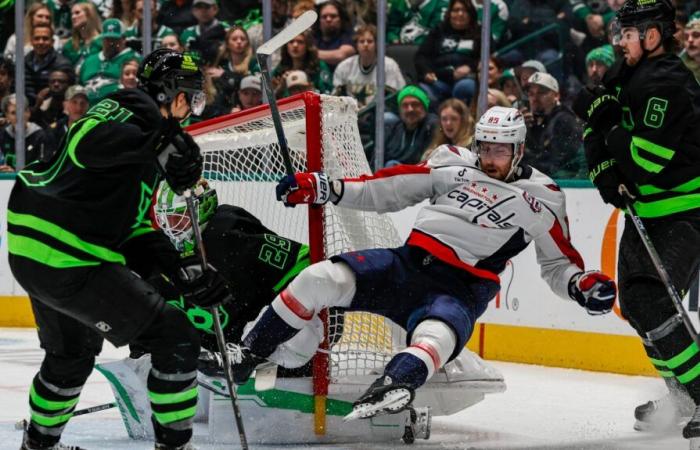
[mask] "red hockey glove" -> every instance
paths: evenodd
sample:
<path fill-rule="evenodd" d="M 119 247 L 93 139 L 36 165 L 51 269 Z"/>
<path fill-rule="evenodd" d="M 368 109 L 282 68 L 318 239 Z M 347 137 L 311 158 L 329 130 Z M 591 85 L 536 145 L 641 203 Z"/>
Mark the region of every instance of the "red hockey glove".
<path fill-rule="evenodd" d="M 570 279 L 568 288 L 569 296 L 583 306 L 590 315 L 601 315 L 610 312 L 614 304 L 616 296 L 616 285 L 614 281 L 602 272 L 598 271 L 579 272 Z"/>
<path fill-rule="evenodd" d="M 330 200 L 337 204 L 342 194 L 337 194 L 334 189 L 333 184 L 329 179 L 327 175 L 321 172 L 314 172 L 310 173 L 298 173 L 293 176 L 288 175 L 281 179 L 276 188 L 276 192 L 277 200 L 282 202 L 287 206 L 293 207 L 297 204 L 314 204 L 321 205 L 325 204 Z M 342 192 L 342 182 L 338 182 L 340 186 Z"/>

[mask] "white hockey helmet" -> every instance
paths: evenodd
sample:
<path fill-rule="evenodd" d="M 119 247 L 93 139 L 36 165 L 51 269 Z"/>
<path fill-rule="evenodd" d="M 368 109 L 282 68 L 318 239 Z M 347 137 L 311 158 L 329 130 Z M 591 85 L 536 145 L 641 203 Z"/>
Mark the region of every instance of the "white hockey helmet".
<path fill-rule="evenodd" d="M 154 212 L 156 222 L 177 249 L 182 252 L 191 251 L 194 247 L 194 237 L 185 197 L 174 192 L 166 182 L 162 182 L 158 192 Z M 214 214 L 218 205 L 218 200 L 216 192 L 205 179 L 201 179 L 193 189 L 193 196 L 198 212 L 199 225 L 204 227 Z"/>
<path fill-rule="evenodd" d="M 524 154 L 524 146 L 527 130 L 521 113 L 515 108 L 495 106 L 488 109 L 481 117 L 475 127 L 474 146 L 474 150 L 478 155 L 480 142 L 508 143 L 513 144 L 514 155 L 511 165 L 511 169 L 507 175 L 506 180 L 510 179 L 514 173 Z"/>

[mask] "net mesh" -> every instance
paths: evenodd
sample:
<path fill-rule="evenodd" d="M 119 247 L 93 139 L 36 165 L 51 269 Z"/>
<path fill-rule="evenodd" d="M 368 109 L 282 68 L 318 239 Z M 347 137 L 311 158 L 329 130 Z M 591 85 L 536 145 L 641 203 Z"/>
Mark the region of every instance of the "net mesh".
<path fill-rule="evenodd" d="M 261 108 L 253 111 L 240 113 L 211 126 L 199 127 L 193 133 L 204 155 L 204 175 L 217 191 L 220 201 L 245 208 L 260 219 L 268 228 L 283 236 L 305 243 L 310 242 L 307 207 L 286 208 L 275 199 L 275 183 L 286 174 L 269 108 Z M 305 171 L 307 167 L 307 134 L 314 135 L 312 127 L 320 127 L 322 164 L 325 172 L 332 178 L 354 177 L 371 173 L 361 143 L 357 126 L 357 107 L 355 101 L 349 98 L 321 96 L 321 122 L 306 117 L 307 103 L 310 97 L 308 93 L 297 100 L 284 103 L 279 105 L 294 171 Z M 403 330 L 384 317 L 368 313 L 350 312 L 344 314 L 331 310 L 329 314 L 329 362 L 331 382 L 335 378 L 367 374 L 379 371 L 403 344 Z M 324 254 L 326 258 L 347 251 L 371 248 L 400 246 L 400 239 L 389 217 L 374 213 L 345 209 L 328 203 L 323 210 L 323 236 Z"/>

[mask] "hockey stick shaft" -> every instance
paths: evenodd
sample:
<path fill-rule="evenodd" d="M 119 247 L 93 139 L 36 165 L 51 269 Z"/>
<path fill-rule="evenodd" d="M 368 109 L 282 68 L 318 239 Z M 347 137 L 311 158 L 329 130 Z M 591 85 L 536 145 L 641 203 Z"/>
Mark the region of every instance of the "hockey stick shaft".
<path fill-rule="evenodd" d="M 214 329 L 218 347 L 223 359 L 225 376 L 232 406 L 242 449 L 247 450 L 248 446 L 243 420 L 234 385 L 232 370 L 228 354 L 226 350 L 226 346 L 218 310 L 218 306 L 212 306 L 209 310 L 213 316 Z M 188 212 L 192 226 L 196 246 L 203 272 L 208 270 L 208 264 L 205 247 L 204 246 L 198 219 L 198 214 L 192 194 L 192 189 L 185 191 L 185 196 Z"/>
<path fill-rule="evenodd" d="M 107 403 L 77 410 L 72 413 L 72 418 L 93 413 L 102 411 L 110 409 L 117 407 L 117 402 L 111 402 Z M 25 428 L 27 423 L 28 423 L 27 419 L 21 419 L 15 423 L 15 429 L 20 430 Z"/>
<path fill-rule="evenodd" d="M 682 303 L 682 298 L 679 294 L 674 285 L 641 219 L 637 214 L 633 204 L 634 199 L 625 185 L 620 184 L 619 191 L 625 202 L 630 217 L 642 241 L 657 272 L 682 320 L 684 325 L 694 341 L 698 342 L 698 335 Z"/>
<path fill-rule="evenodd" d="M 297 36 L 305 31 L 314 24 L 318 17 L 315 11 L 307 11 L 267 42 L 260 46 L 256 55 L 260 68 L 262 76 L 262 82 L 268 101 L 275 130 L 280 147 L 280 153 L 281 153 L 287 174 L 293 176 L 295 172 L 293 166 L 290 153 L 282 124 L 281 115 L 279 111 L 275 95 L 272 89 L 272 84 L 268 61 L 269 56 Z"/>

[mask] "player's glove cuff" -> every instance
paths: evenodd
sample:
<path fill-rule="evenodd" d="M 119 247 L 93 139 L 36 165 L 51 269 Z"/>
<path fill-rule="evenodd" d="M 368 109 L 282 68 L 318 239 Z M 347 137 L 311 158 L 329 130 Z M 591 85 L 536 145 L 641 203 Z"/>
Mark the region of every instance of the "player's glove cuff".
<path fill-rule="evenodd" d="M 591 315 L 598 315 L 607 314 L 613 307 L 616 297 L 616 285 L 614 281 L 606 275 L 598 271 L 589 271 L 576 274 L 569 280 L 568 289 L 569 296 L 583 307 Z"/>

